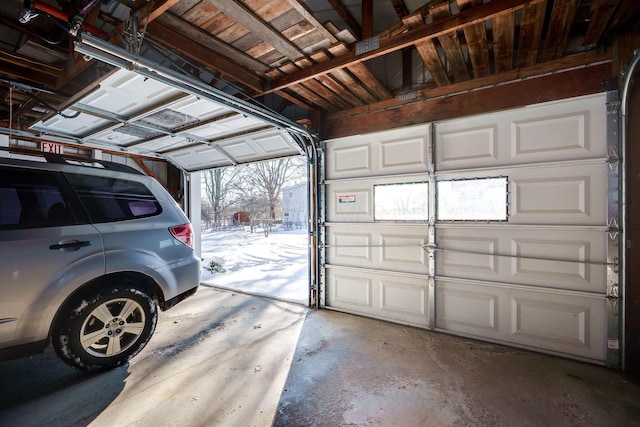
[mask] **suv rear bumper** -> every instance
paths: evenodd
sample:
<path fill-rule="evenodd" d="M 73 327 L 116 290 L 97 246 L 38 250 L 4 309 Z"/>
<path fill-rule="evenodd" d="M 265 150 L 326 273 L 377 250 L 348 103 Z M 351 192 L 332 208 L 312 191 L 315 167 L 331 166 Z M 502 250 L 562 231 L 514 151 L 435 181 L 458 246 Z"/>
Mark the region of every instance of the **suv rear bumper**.
<path fill-rule="evenodd" d="M 199 286 L 197 286 L 169 300 L 163 302 L 159 304 L 161 310 L 166 311 L 185 299 L 195 294 Z"/>

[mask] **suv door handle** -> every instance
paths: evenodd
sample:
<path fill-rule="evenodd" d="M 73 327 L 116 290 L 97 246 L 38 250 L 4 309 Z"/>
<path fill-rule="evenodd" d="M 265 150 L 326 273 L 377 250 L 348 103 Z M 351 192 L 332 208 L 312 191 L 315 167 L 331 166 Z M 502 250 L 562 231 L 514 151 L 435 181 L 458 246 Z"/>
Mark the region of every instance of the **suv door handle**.
<path fill-rule="evenodd" d="M 75 241 L 66 242 L 62 242 L 55 244 L 49 246 L 49 249 L 54 250 L 59 250 L 57 249 L 63 250 L 68 249 L 73 250 L 77 250 L 82 247 L 89 246 L 93 243 L 90 241 L 83 241 L 73 240 Z"/>

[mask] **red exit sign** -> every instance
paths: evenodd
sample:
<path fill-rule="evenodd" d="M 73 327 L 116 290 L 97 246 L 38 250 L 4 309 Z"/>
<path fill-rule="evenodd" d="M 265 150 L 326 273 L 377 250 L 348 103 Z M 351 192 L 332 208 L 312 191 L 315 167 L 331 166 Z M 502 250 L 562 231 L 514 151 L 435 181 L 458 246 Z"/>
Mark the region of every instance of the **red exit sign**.
<path fill-rule="evenodd" d="M 65 147 L 61 144 L 45 142 L 41 142 L 41 150 L 42 152 L 59 154 L 63 154 L 64 148 Z"/>

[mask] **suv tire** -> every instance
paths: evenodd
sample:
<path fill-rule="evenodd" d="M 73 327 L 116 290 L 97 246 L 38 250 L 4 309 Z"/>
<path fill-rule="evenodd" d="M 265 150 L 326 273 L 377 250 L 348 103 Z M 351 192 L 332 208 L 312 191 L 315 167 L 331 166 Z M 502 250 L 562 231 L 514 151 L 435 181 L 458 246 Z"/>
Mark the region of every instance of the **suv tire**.
<path fill-rule="evenodd" d="M 142 350 L 153 334 L 157 321 L 158 315 L 155 303 L 147 294 L 134 287 L 105 287 L 97 293 L 85 298 L 78 298 L 65 306 L 59 315 L 52 336 L 53 345 L 58 356 L 70 366 L 83 371 L 99 370 L 113 368 L 121 365 Z"/>

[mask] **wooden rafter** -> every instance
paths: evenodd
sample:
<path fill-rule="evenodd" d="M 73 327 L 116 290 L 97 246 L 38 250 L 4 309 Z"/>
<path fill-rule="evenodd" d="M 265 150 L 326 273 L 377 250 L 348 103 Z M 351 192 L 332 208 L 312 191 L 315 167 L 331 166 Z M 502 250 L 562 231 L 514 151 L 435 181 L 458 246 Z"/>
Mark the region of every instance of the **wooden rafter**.
<path fill-rule="evenodd" d="M 515 24 L 515 12 L 505 14 L 495 17 L 493 21 L 494 25 L 494 29 L 493 33 L 494 37 L 494 54 L 495 72 L 499 73 L 511 70 L 513 66 L 514 30 Z"/>
<path fill-rule="evenodd" d="M 406 6 L 403 0 L 390 0 L 395 11 L 399 18 L 401 19 L 408 15 L 409 14 Z"/>
<path fill-rule="evenodd" d="M 292 7 L 300 13 L 303 17 L 308 22 L 327 39 L 331 43 L 337 43 L 338 39 L 319 22 L 312 14 L 305 5 L 298 0 L 287 0 Z"/>
<path fill-rule="evenodd" d="M 378 100 L 382 100 L 391 98 L 391 94 L 387 90 L 375 77 L 363 63 L 355 63 L 346 68 L 346 69 L 362 82 L 374 96 L 376 96 Z M 336 56 L 346 55 L 349 51 L 347 47 L 343 44 L 339 44 L 329 48 L 329 52 Z"/>
<path fill-rule="evenodd" d="M 452 31 L 437 37 L 447 59 L 451 73 L 456 81 L 461 81 L 468 80 L 469 76 L 460 42 L 457 35 L 457 31 Z M 452 16 L 448 2 L 438 4 L 432 8 L 430 14 L 435 21 L 448 18 Z"/>
<path fill-rule="evenodd" d="M 349 28 L 350 28 L 357 39 L 362 39 L 362 28 L 358 22 L 344 5 L 341 0 L 328 0 L 331 5 L 345 22 Z"/>
<path fill-rule="evenodd" d="M 246 54 L 220 41 L 211 35 L 188 23 L 176 16 L 170 13 L 165 13 L 156 20 L 156 22 L 182 33 L 194 42 L 204 45 L 235 62 L 260 73 L 265 73 L 268 69 L 266 65 Z"/>
<path fill-rule="evenodd" d="M 429 25 L 421 26 L 384 40 L 380 40 L 380 48 L 358 55 L 349 49 L 344 53 L 325 63 L 318 64 L 290 75 L 285 76 L 277 80 L 268 92 L 281 89 L 315 77 L 320 74 L 328 73 L 341 68 L 353 66 L 370 59 L 385 55 L 390 53 L 434 38 L 451 32 L 463 29 L 467 26 L 482 22 L 500 15 L 510 13 L 521 8 L 528 3 L 535 4 L 545 0 L 503 0 L 499 2 L 491 2 L 435 22 Z"/>
<path fill-rule="evenodd" d="M 596 44 L 604 32 L 619 3 L 619 0 L 594 0 L 591 6 L 591 10 L 592 14 L 588 29 L 584 40 L 583 45 L 587 46 Z"/>
<path fill-rule="evenodd" d="M 547 5 L 546 0 L 538 3 L 526 5 L 523 10 L 520 27 L 518 61 L 519 67 L 526 67 L 534 65 L 537 61 L 539 52 L 546 8 Z"/>
<path fill-rule="evenodd" d="M 472 114 L 478 114 L 506 109 L 529 104 L 555 100 L 574 96 L 578 93 L 585 94 L 601 92 L 601 84 L 612 72 L 610 63 L 598 63 L 588 67 L 578 68 L 568 68 L 562 72 L 547 75 L 538 71 L 532 75 L 536 78 L 508 80 L 500 77 L 499 85 L 489 85 L 482 89 L 474 90 L 463 90 L 474 83 L 470 81 L 454 84 L 445 94 L 458 93 L 445 99 L 428 97 L 421 102 L 412 102 L 402 105 L 391 106 L 392 101 L 369 107 L 366 112 L 358 114 L 354 111 L 329 114 L 326 125 L 321 132 L 323 138 L 335 138 L 343 136 L 388 129 L 433 121 L 450 119 L 459 115 L 461 111 Z M 442 88 L 435 88 L 436 93 L 441 92 Z M 506 73 L 517 75 L 516 70 Z M 489 78 L 486 83 L 497 79 Z"/>
<path fill-rule="evenodd" d="M 541 58 L 542 61 L 549 61 L 561 57 L 564 52 L 571 25 L 575 15 L 577 7 L 577 0 L 555 0 L 554 2 L 546 38 Z"/>
<path fill-rule="evenodd" d="M 236 0 L 208 0 L 220 10 L 232 18 L 239 24 L 248 29 L 260 39 L 291 60 L 296 60 L 305 56 L 296 46 L 255 15 Z"/>
<path fill-rule="evenodd" d="M 491 70 L 486 28 L 484 23 L 477 23 L 464 28 L 464 33 L 475 78 L 490 75 Z M 459 9 L 463 11 L 482 5 L 482 0 L 458 0 L 457 3 Z"/>
<path fill-rule="evenodd" d="M 226 57 L 187 36 L 186 31 L 178 31 L 174 28 L 162 25 L 159 21 L 149 24 L 147 31 L 150 37 L 156 41 L 172 49 L 183 56 L 199 62 L 210 70 L 221 73 L 225 78 L 239 83 L 257 92 L 261 91 L 264 86 L 264 79 L 244 66 L 230 60 Z"/>
<path fill-rule="evenodd" d="M 449 78 L 437 48 L 432 40 L 426 40 L 415 45 L 416 49 L 422 60 L 425 66 L 430 73 L 436 85 L 441 86 L 449 85 L 450 81 Z M 417 12 L 403 19 L 403 22 L 409 30 L 415 28 L 425 25 L 421 12 Z"/>

